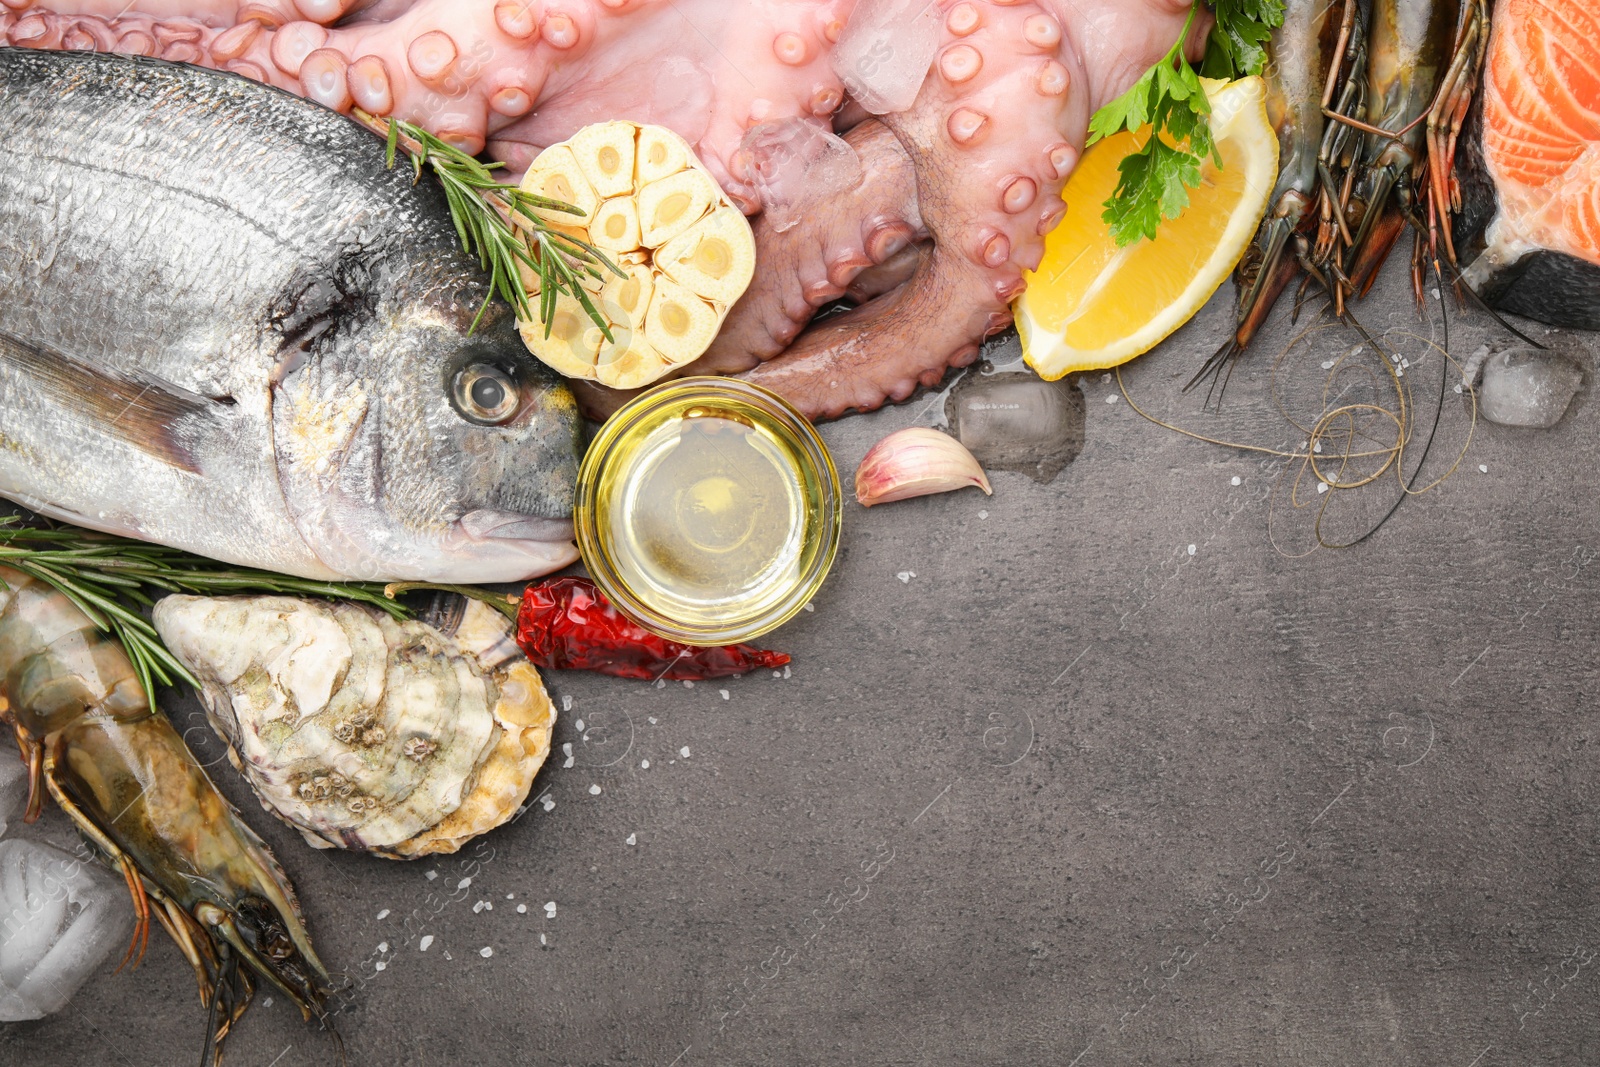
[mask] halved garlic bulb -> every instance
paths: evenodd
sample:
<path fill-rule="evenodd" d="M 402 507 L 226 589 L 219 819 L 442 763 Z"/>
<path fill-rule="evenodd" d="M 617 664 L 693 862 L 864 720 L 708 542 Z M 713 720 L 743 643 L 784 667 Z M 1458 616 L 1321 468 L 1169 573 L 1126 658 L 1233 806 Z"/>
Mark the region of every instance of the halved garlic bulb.
<path fill-rule="evenodd" d="M 557 229 L 601 249 L 628 274 L 624 279 L 610 274 L 602 281 L 585 280 L 583 287 L 610 328 L 610 341 L 575 298 L 559 296 L 550 326 L 538 321 L 519 321 L 521 336 L 532 353 L 564 376 L 591 379 L 615 388 L 639 388 L 698 358 L 709 347 L 731 307 L 749 286 L 754 270 L 755 246 L 751 227 L 682 138 L 666 128 L 616 121 L 587 126 L 568 140 L 543 150 L 521 182 L 524 190 L 572 204 L 584 212 L 583 217 L 547 210 L 537 212 Z M 524 270 L 530 292 L 537 292 L 538 275 Z"/>

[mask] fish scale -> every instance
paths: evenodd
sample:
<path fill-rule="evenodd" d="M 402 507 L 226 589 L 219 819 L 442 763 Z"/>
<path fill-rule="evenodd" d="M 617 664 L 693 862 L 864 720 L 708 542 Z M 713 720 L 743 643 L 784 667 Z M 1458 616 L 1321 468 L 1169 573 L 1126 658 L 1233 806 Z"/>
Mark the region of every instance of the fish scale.
<path fill-rule="evenodd" d="M 432 181 L 413 182 L 409 166 L 387 167 L 382 139 L 333 111 L 233 75 L 141 58 L 0 48 L 0 108 L 9 129 L 0 173 L 0 495 L 81 525 L 186 548 L 215 558 L 309 577 L 459 581 L 517 580 L 564 565 L 574 557 L 567 530 L 578 451 L 576 412 L 565 387 L 525 352 L 509 308 L 495 302 L 474 335 L 469 328 L 487 292 L 487 278 L 460 246 L 443 194 Z M 511 417 L 490 425 L 464 411 L 451 383 L 483 366 L 502 374 L 520 400 Z"/>

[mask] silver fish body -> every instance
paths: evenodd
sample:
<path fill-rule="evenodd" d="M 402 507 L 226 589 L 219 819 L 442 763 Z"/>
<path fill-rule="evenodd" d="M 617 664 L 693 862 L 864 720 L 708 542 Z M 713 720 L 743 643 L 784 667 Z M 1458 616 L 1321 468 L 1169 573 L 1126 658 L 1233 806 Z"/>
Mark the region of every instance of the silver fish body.
<path fill-rule="evenodd" d="M 383 140 L 333 111 L 233 75 L 138 58 L 0 48 L 0 119 L 7 147 L 0 155 L 0 494 L 40 512 L 85 526 L 176 546 L 227 561 L 311 577 L 469 582 L 519 580 L 575 560 L 569 516 L 580 446 L 577 410 L 565 385 L 525 351 L 509 308 L 497 302 L 469 336 L 488 283 L 475 260 L 463 252 L 436 183 L 385 165 Z"/>

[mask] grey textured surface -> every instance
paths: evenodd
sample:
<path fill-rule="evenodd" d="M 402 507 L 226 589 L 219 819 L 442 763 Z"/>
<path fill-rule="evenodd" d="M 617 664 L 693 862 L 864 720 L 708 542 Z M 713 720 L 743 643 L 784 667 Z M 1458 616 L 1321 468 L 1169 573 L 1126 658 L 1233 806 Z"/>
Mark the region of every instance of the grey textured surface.
<path fill-rule="evenodd" d="M 452 858 L 407 865 L 312 851 L 256 808 L 225 763 L 213 772 L 291 870 L 323 958 L 353 977 L 337 1022 L 353 1064 L 1016 1064 L 1399 1064 L 1450 1067 L 1594 1063 L 1600 1041 L 1596 727 L 1592 720 L 1600 572 L 1600 421 L 1585 389 L 1564 422 L 1549 432 L 1478 426 L 1462 468 L 1355 550 L 1286 557 L 1307 547 L 1311 511 L 1288 508 L 1279 461 L 1182 438 L 1140 419 L 1100 375 L 1089 375 L 1085 451 L 1049 486 L 1001 472 L 991 500 L 972 491 L 846 513 L 844 553 L 815 609 L 770 639 L 796 657 L 791 674 L 658 688 L 571 673 L 550 676 L 574 766 L 555 756 L 523 818 Z M 204 1018 L 180 956 L 157 934 L 139 971 L 95 978 L 60 1018 L 0 1028 L 0 1063 L 162 1065 L 197 1061 Z M 1125 377 L 1146 409 L 1211 434 L 1292 447 L 1305 437 L 1273 409 L 1267 372 L 1290 327 L 1276 318 L 1215 418 L 1176 389 L 1225 331 L 1222 299 Z M 230 1042 L 229 1062 L 244 1067 L 328 1065 L 333 1048 L 280 1001 L 253 1011 Z M 846 473 L 879 436 L 918 419 L 926 400 L 826 429 Z M 1282 374 L 1292 400 L 1315 409 L 1323 370 L 1352 340 L 1332 330 Z M 1397 272 L 1361 313 L 1374 329 L 1421 330 Z M 1393 484 L 1334 495 L 1326 529 L 1350 532 L 1395 494 Z M 1428 472 L 1440 474 L 1466 434 L 1463 399 L 1450 391 Z M 194 701 L 169 702 L 205 760 L 221 757 Z M 1423 400 L 1438 387 L 1436 354 L 1407 371 Z M 1460 322 L 1451 347 L 1464 355 L 1496 331 Z M 1591 336 L 1567 341 L 1591 374 L 1600 344 Z"/>

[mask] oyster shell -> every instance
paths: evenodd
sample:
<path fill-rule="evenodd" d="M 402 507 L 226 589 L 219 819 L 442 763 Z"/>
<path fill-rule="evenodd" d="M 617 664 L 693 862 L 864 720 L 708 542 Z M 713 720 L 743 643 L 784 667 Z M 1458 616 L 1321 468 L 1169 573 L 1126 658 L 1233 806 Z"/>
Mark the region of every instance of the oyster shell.
<path fill-rule="evenodd" d="M 377 609 L 353 604 L 274 596 L 211 598 L 173 595 L 157 603 L 153 622 L 170 649 L 202 682 L 201 696 L 213 729 L 227 742 L 229 759 L 250 783 L 265 808 L 294 827 L 315 847 L 341 847 L 398 859 L 455 851 L 466 841 L 507 821 L 525 800 L 535 774 L 548 755 L 556 713 L 537 672 L 514 643 L 509 619 L 473 600 L 439 628 L 422 621 L 398 622 Z"/>

